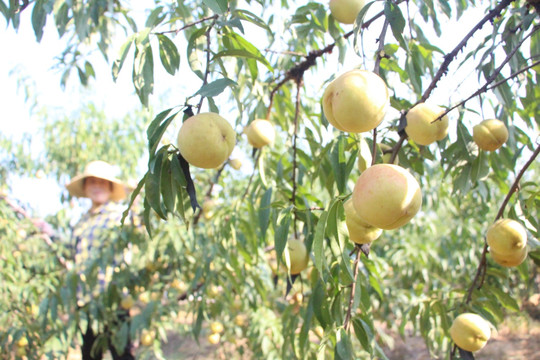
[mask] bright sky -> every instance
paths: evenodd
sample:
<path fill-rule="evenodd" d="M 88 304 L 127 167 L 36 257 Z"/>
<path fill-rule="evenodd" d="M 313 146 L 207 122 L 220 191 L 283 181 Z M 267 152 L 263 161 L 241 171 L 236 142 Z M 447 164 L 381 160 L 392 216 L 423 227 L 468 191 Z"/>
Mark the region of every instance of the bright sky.
<path fill-rule="evenodd" d="M 23 16 L 18 34 L 10 27 L 6 30 L 0 31 L 0 43 L 4 49 L 11 49 L 0 56 L 0 105 L 3 119 L 1 131 L 9 137 L 19 138 L 24 133 L 35 134 L 35 130 L 40 124 L 40 119 L 29 110 L 30 103 L 25 103 L 24 88 L 18 90 L 18 80 L 24 79 L 36 95 L 38 102 L 37 108 L 55 109 L 67 115 L 78 109 L 83 101 L 91 100 L 113 117 L 122 117 L 128 109 L 140 107 L 140 103 L 134 92 L 131 80 L 131 64 L 127 63 L 121 73 L 117 83 L 112 82 L 110 66 L 106 64 L 99 53 L 93 62 L 97 77 L 90 90 L 81 89 L 76 73 L 72 74 L 65 92 L 60 88 L 60 71 L 52 69 L 55 64 L 55 56 L 64 50 L 64 42 L 59 39 L 50 17 L 41 43 L 37 43 L 30 22 L 29 16 Z M 59 188 L 55 181 L 46 179 L 37 180 L 32 178 L 13 182 L 11 192 L 14 198 L 32 206 L 38 216 L 54 213 L 60 209 Z M 151 97 L 156 113 L 179 103 L 179 94 L 183 97 L 196 91 L 200 80 L 193 76 L 194 82 L 184 76 L 191 71 L 183 71 L 182 78 L 169 76 L 158 66 L 159 70 L 156 74 L 156 83 L 154 93 Z M 457 24 L 449 24 L 450 31 L 444 34 L 439 46 L 445 51 L 450 51 L 484 14 L 470 9 Z M 433 96 L 441 100 L 441 104 L 447 103 L 450 95 L 443 80 Z M 360 61 L 351 47 L 348 53 L 350 63 L 357 65 Z M 185 48 L 179 47 L 182 69 L 187 69 L 187 62 L 185 58 Z M 334 72 L 331 65 L 337 55 L 329 56 L 325 71 L 330 74 Z M 1 17 L 0 26 L 5 28 L 5 20 Z M 196 88 L 186 88 L 187 84 L 195 84 Z M 484 32 L 490 31 L 490 26 L 486 24 Z M 155 63 L 159 64 L 159 57 L 155 55 Z M 329 77 L 323 74 L 323 80 Z M 170 89 L 174 89 L 173 98 Z M 349 70 L 345 68 L 339 71 Z"/>

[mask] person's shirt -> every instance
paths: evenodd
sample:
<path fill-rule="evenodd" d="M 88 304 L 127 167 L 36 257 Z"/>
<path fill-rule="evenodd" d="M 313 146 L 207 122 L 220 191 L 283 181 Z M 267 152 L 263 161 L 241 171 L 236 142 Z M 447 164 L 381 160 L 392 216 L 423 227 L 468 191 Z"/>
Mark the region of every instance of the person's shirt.
<path fill-rule="evenodd" d="M 118 203 L 112 202 L 108 202 L 95 209 L 84 214 L 74 227 L 72 233 L 72 238 L 75 243 L 74 265 L 81 282 L 85 283 L 89 282 L 88 286 L 79 287 L 79 300 L 86 303 L 105 289 L 106 285 L 110 282 L 115 264 L 114 257 L 114 253 L 112 259 L 105 257 L 106 251 L 120 230 L 121 223 L 124 207 Z M 97 281 L 99 286 L 93 286 L 92 282 L 86 274 L 94 274 L 97 270 Z"/>

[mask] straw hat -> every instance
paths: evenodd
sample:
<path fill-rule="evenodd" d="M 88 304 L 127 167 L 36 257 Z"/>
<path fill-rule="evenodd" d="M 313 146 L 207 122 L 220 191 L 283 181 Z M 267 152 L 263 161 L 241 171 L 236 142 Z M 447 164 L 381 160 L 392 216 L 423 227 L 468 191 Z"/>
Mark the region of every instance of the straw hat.
<path fill-rule="evenodd" d="M 114 167 L 106 162 L 102 161 L 92 161 L 86 165 L 83 173 L 76 176 L 72 179 L 70 183 L 66 185 L 66 187 L 71 195 L 78 197 L 86 197 L 86 195 L 83 187 L 84 179 L 90 177 L 94 177 L 110 181 L 113 185 L 111 200 L 116 201 L 123 200 L 126 196 L 126 192 L 125 185 L 118 179 L 114 176 L 115 172 Z"/>

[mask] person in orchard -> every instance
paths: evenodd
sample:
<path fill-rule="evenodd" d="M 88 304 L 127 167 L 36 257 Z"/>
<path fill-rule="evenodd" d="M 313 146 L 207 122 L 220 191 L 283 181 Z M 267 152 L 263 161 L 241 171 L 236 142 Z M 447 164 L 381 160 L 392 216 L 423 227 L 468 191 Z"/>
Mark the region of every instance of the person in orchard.
<path fill-rule="evenodd" d="M 76 176 L 65 186 L 72 196 L 89 198 L 92 202 L 89 209 L 72 228 L 72 246 L 74 247 L 73 270 L 78 276 L 77 299 L 77 307 L 81 319 L 79 325 L 82 338 L 81 352 L 83 360 L 101 360 L 107 347 L 110 351 L 113 359 L 118 360 L 136 359 L 131 353 L 131 343 L 128 336 L 125 348 L 120 351 L 109 341 L 114 335 L 111 327 L 120 328 L 121 324 L 129 319 L 128 312 L 120 310 L 116 313 L 117 317 L 111 324 L 119 326 L 104 325 L 95 320 L 102 309 L 103 303 L 100 299 L 104 299 L 113 275 L 114 268 L 118 260 L 118 255 L 110 250 L 111 243 L 117 238 L 120 231 L 121 221 L 125 207 L 117 202 L 127 198 L 127 186 L 114 176 L 115 170 L 113 166 L 103 161 L 92 161 L 86 165 L 83 173 Z"/>

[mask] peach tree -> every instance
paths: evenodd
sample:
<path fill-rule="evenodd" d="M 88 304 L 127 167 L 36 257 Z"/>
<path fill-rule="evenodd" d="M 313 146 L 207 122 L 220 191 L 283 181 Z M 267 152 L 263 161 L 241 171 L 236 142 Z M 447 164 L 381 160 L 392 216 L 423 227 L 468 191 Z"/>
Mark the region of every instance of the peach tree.
<path fill-rule="evenodd" d="M 176 2 L 159 1 L 132 9 L 125 2 L 100 0 L 76 1 L 0 1 L 0 11 L 13 29 L 30 19 L 38 42 L 51 21 L 67 47 L 59 58 L 64 86 L 76 74 L 81 84 L 92 88 L 98 64 L 107 63 L 114 80 L 130 72 L 134 90 L 143 108 L 158 109 L 141 131 L 141 120 L 130 116 L 122 125 L 133 138 L 145 137 L 145 155 L 136 141 L 121 141 L 116 148 L 78 150 L 80 144 L 47 142 L 45 159 L 24 151 L 1 163 L 3 173 L 14 172 L 13 162 L 49 164 L 47 170 L 61 182 L 94 156 L 102 156 L 123 166 L 126 175 L 133 176 L 137 163 L 145 164 L 127 206 L 140 213 L 146 231 L 119 229 L 115 243 L 95 264 L 104 267 L 113 254 L 128 248 L 134 258 L 118 270 L 117 282 L 95 304 L 95 318 L 113 329 L 112 341 L 118 348 L 152 330 L 157 338 L 139 351 L 141 358 L 163 357 L 161 348 L 168 330 L 201 337 L 216 334 L 207 325 L 217 321 L 226 325 L 211 341 L 234 344 L 231 351 L 272 358 L 385 358 L 393 335 L 421 334 L 432 356 L 472 359 L 473 353 L 450 336 L 453 319 L 462 313 L 475 313 L 495 327 L 510 313 L 521 312 L 521 303 L 536 291 L 540 251 L 538 247 L 540 194 L 538 189 L 540 44 L 540 5 L 537 1 L 395 0 L 365 1 L 351 21 L 342 18 L 346 1 L 291 2 L 207 0 Z M 22 289 L 19 304 L 39 304 L 39 312 L 14 311 L 0 333 L 0 346 L 15 350 L 22 334 L 29 334 L 36 354 L 54 356 L 76 343 L 77 317 L 73 299 L 77 281 L 63 265 L 61 245 L 48 253 L 41 243 L 39 267 L 51 269 L 37 285 L 12 280 L 13 289 Z M 185 120 L 202 112 L 220 113 L 237 133 L 233 157 L 211 170 L 190 165 L 175 139 Z M 368 204 L 367 193 L 357 193 L 361 180 L 383 163 L 414 179 L 420 189 L 413 216 L 394 227 L 376 221 L 392 211 L 377 209 L 391 199 L 399 186 L 391 183 Z M 519 262 L 500 264 L 485 237 L 489 227 L 501 218 L 518 221 L 527 240 Z M 352 70 L 368 72 L 385 84 L 382 97 L 377 90 L 354 93 L 340 76 Z M 258 119 L 270 121 L 276 138 L 260 146 L 243 131 Z M 10 256 L 1 271 L 29 275 L 28 262 L 10 258 L 20 242 L 13 233 L 2 251 Z M 109 320 L 127 293 L 137 300 L 130 322 L 116 328 Z M 377 239 L 352 242 L 352 213 L 366 227 L 384 228 Z M 310 257 L 308 267 L 296 274 L 293 254 L 287 244 L 290 239 L 303 242 Z M 368 129 L 351 125 L 370 112 L 373 106 L 380 117 Z M 171 85 L 166 106 L 153 95 L 166 83 Z M 58 137 L 68 139 L 78 130 L 68 126 L 55 130 Z M 367 183 L 383 186 L 393 175 L 382 171 L 380 177 Z M 206 152 L 214 144 L 203 137 L 194 151 Z M 334 100 L 343 94 L 352 96 L 341 109 Z M 103 144 L 103 140 L 88 133 L 85 142 Z M 10 209 L 9 227 L 19 221 Z M 65 158 L 66 153 L 85 155 L 79 159 Z"/>

